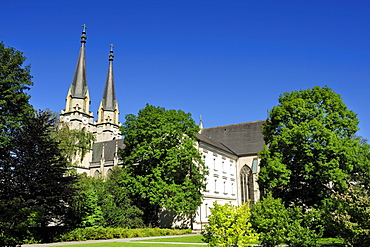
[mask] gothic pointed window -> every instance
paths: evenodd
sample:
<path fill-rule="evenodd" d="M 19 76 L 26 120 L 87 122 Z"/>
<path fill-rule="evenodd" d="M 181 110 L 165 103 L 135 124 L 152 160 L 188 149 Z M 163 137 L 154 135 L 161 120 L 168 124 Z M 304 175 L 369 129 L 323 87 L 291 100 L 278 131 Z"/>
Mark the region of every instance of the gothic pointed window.
<path fill-rule="evenodd" d="M 108 169 L 107 174 L 106 172 L 106 177 L 109 177 L 112 173 L 113 172 L 112 169 Z"/>
<path fill-rule="evenodd" d="M 254 193 L 253 184 L 253 177 L 251 169 L 246 165 L 244 165 L 241 170 L 240 172 L 241 194 L 241 202 L 244 203 L 250 200 L 250 203 L 253 204 L 254 202 Z"/>
<path fill-rule="evenodd" d="M 99 178 L 100 177 L 100 173 L 97 169 L 94 173 L 94 178 Z"/>

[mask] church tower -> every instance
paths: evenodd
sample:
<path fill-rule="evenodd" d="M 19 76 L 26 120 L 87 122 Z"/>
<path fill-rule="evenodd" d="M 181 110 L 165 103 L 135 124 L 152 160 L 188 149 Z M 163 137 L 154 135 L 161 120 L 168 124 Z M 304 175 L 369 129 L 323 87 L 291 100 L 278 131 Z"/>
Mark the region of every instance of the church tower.
<path fill-rule="evenodd" d="M 86 71 L 85 49 L 86 39 L 86 25 L 82 25 L 83 29 L 81 37 L 81 45 L 78 59 L 73 79 L 68 92 L 66 99 L 66 108 L 61 112 L 60 116 L 61 122 L 69 123 L 70 129 L 83 129 L 84 127 L 87 131 L 94 132 L 93 119 L 93 114 L 89 110 L 90 104 L 90 100 L 89 91 L 87 86 Z"/>
<path fill-rule="evenodd" d="M 98 119 L 95 123 L 96 127 L 96 137 L 98 142 L 103 141 L 107 141 L 117 139 L 122 139 L 119 131 L 119 126 L 121 125 L 118 120 L 119 115 L 118 102 L 116 98 L 114 83 L 113 66 L 113 60 L 114 56 L 113 51 L 113 45 L 110 45 L 109 62 L 108 71 L 103 96 L 99 106 L 98 113 Z"/>

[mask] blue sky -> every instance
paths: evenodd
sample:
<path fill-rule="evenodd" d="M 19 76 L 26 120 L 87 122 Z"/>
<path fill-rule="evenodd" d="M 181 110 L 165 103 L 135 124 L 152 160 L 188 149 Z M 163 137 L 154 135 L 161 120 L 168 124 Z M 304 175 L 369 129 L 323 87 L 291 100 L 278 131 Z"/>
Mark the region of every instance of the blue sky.
<path fill-rule="evenodd" d="M 370 1 L 360 0 L 345 1 L 335 0 L 232 0 L 228 1 L 210 0 L 115 0 L 109 1 L 87 0 L 1 0 L 0 19 L 0 38 L 7 46 L 11 46 L 23 52 L 31 66 L 34 84 L 30 92 L 32 105 L 39 110 L 47 108 L 58 113 L 65 108 L 65 98 L 73 77 L 80 45 L 81 24 L 87 24 L 86 56 L 87 60 L 87 77 L 91 100 L 91 109 L 95 115 L 103 93 L 108 64 L 109 45 L 113 42 L 115 56 L 114 67 L 116 91 L 121 113 L 120 120 L 124 122 L 124 114 L 136 114 L 146 103 L 171 109 L 180 109 L 191 113 L 197 123 L 201 114 L 205 127 L 225 125 L 265 119 L 269 109 L 276 105 L 280 93 L 326 85 L 342 96 L 344 103 L 357 114 L 360 121 L 360 135 L 370 140 Z"/>

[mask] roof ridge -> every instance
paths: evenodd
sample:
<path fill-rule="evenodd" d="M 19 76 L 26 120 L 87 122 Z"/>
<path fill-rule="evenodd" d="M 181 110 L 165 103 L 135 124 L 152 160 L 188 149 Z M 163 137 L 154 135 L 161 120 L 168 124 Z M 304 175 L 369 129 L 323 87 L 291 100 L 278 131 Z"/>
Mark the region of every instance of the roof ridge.
<path fill-rule="evenodd" d="M 260 122 L 264 122 L 267 120 L 259 120 L 255 121 L 247 122 L 242 123 L 234 124 L 219 126 L 212 127 L 206 128 L 202 129 L 204 130 L 209 129 L 221 128 L 225 127 L 234 126 L 248 124 L 256 123 Z"/>

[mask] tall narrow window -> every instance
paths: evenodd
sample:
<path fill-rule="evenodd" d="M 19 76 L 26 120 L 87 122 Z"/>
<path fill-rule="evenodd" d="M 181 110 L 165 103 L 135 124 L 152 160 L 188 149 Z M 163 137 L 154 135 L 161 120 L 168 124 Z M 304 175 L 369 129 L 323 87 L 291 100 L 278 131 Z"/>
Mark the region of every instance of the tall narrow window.
<path fill-rule="evenodd" d="M 258 167 L 258 159 L 256 158 L 254 158 L 252 164 L 252 173 L 255 174 L 257 173 Z"/>
<path fill-rule="evenodd" d="M 99 178 L 100 177 L 100 173 L 97 169 L 94 173 L 94 178 Z"/>
<path fill-rule="evenodd" d="M 245 164 L 241 170 L 240 174 L 241 192 L 241 202 L 244 203 L 250 200 L 250 203 L 253 204 L 254 202 L 254 195 L 253 190 L 254 192 L 253 185 L 253 178 L 251 169 L 246 165 Z"/>

